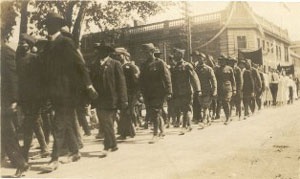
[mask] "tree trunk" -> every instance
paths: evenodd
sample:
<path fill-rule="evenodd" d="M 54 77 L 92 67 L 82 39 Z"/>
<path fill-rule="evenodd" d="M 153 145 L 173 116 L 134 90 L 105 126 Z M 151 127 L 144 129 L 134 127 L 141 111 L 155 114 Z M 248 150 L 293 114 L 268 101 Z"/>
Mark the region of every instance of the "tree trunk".
<path fill-rule="evenodd" d="M 27 9 L 29 1 L 30 0 L 25 0 L 21 2 L 21 9 L 20 11 L 21 15 L 20 26 L 20 30 L 19 35 L 20 33 L 19 40 L 20 38 L 22 33 L 27 33 L 28 17 L 27 18 L 28 13 Z"/>
<path fill-rule="evenodd" d="M 67 23 L 67 25 L 71 31 L 72 23 L 73 9 L 75 5 L 78 1 L 70 1 L 67 6 L 65 13 L 65 17 L 64 17 Z"/>
<path fill-rule="evenodd" d="M 81 2 L 80 8 L 75 22 L 74 25 L 72 33 L 73 37 L 74 40 L 77 47 L 79 47 L 80 36 L 81 32 L 81 26 L 85 16 L 85 12 L 88 2 L 86 1 L 82 1 L 84 2 Z"/>

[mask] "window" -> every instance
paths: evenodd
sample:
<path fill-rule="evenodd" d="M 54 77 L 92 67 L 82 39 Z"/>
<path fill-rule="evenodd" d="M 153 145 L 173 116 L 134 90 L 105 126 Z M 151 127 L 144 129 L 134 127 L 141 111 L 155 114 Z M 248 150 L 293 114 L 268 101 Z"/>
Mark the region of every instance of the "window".
<path fill-rule="evenodd" d="M 270 47 L 271 49 L 271 53 L 275 52 L 274 51 L 273 47 L 273 43 L 272 42 Z"/>
<path fill-rule="evenodd" d="M 288 48 L 286 47 L 284 47 L 285 57 L 285 62 L 288 62 L 289 60 L 289 58 L 288 55 L 289 57 L 288 52 Z"/>
<path fill-rule="evenodd" d="M 261 39 L 257 38 L 257 43 L 259 49 L 261 47 L 260 40 Z"/>
<path fill-rule="evenodd" d="M 266 42 L 267 48 L 267 52 L 269 52 L 270 51 L 270 47 L 269 42 Z"/>
<path fill-rule="evenodd" d="M 237 41 L 238 49 L 245 48 L 247 48 L 247 45 L 246 36 L 237 36 Z"/>
<path fill-rule="evenodd" d="M 279 45 L 278 50 L 279 61 L 280 59 L 281 61 L 281 47 Z"/>
<path fill-rule="evenodd" d="M 264 51 L 265 49 L 265 40 L 262 41 L 263 49 Z"/>

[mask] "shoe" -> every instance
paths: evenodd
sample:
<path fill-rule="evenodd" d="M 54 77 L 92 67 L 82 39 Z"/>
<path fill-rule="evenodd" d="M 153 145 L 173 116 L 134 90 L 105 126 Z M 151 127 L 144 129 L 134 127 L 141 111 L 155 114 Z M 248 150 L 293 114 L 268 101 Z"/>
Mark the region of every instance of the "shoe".
<path fill-rule="evenodd" d="M 211 120 L 208 119 L 207 122 L 207 126 L 210 126 L 212 124 Z"/>
<path fill-rule="evenodd" d="M 200 122 L 199 125 L 199 129 L 204 129 L 205 127 L 204 123 L 202 122 Z"/>
<path fill-rule="evenodd" d="M 118 150 L 118 147 L 116 146 L 114 147 L 113 147 L 108 151 L 113 152 Z"/>
<path fill-rule="evenodd" d="M 41 158 L 47 158 L 50 154 L 49 150 L 47 148 L 46 150 L 42 150 L 40 154 L 41 156 Z"/>
<path fill-rule="evenodd" d="M 85 133 L 84 136 L 91 136 L 93 134 L 89 133 Z"/>
<path fill-rule="evenodd" d="M 165 134 L 166 133 L 160 132 L 159 135 L 160 138 L 164 138 Z"/>
<path fill-rule="evenodd" d="M 187 132 L 191 132 L 192 131 L 192 127 L 188 127 L 187 130 Z"/>
<path fill-rule="evenodd" d="M 157 135 L 152 136 L 154 137 L 149 141 L 149 144 L 153 144 L 158 142 L 159 138 Z"/>
<path fill-rule="evenodd" d="M 186 132 L 186 128 L 184 128 L 180 131 L 179 135 L 184 135 Z"/>
<path fill-rule="evenodd" d="M 126 140 L 126 137 L 124 136 L 119 135 L 121 136 L 117 137 L 117 140 Z"/>
<path fill-rule="evenodd" d="M 46 165 L 47 166 L 42 167 L 42 170 L 45 172 L 51 172 L 55 170 L 57 170 L 58 166 L 59 166 L 59 162 L 56 160 L 54 161 L 49 161 L 51 162 Z"/>
<path fill-rule="evenodd" d="M 104 138 L 104 134 L 98 133 L 95 138 L 98 139 L 103 139 Z"/>
<path fill-rule="evenodd" d="M 231 120 L 226 120 L 224 123 L 224 125 L 228 125 L 230 121 Z"/>
<path fill-rule="evenodd" d="M 101 154 L 100 153 L 99 158 L 103 158 L 107 157 L 108 151 L 109 150 L 103 150 Z"/>
<path fill-rule="evenodd" d="M 79 159 L 80 161 L 81 155 L 78 151 L 77 153 L 69 155 L 66 160 L 62 161 L 63 164 L 65 164 L 78 161 Z"/>
<path fill-rule="evenodd" d="M 24 172 L 28 171 L 30 168 L 30 166 L 26 163 L 23 167 L 19 168 L 17 168 L 16 172 L 13 177 L 16 178 L 21 178 L 23 176 Z"/>

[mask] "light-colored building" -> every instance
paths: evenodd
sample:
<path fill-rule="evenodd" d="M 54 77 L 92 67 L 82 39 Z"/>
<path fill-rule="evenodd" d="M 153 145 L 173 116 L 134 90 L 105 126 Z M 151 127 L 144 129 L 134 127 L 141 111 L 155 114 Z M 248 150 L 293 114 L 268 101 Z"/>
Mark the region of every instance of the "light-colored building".
<path fill-rule="evenodd" d="M 192 49 L 198 49 L 203 52 L 211 55 L 216 58 L 221 54 L 237 57 L 238 50 L 247 51 L 253 51 L 262 48 L 263 56 L 263 64 L 266 70 L 270 68 L 276 69 L 278 65 L 285 66 L 293 64 L 289 52 L 289 47 L 291 43 L 289 39 L 287 31 L 258 15 L 254 12 L 247 2 L 230 2 L 228 6 L 223 10 L 217 12 L 190 17 L 192 41 Z M 130 52 L 134 60 L 139 64 L 143 57 L 140 53 L 141 44 L 151 42 L 158 46 L 163 54 L 164 59 L 170 54 L 173 47 L 180 46 L 186 47 L 186 32 L 183 30 L 186 24 L 185 18 L 172 20 L 128 28 L 119 29 L 118 39 L 110 39 L 107 37 L 117 37 L 113 35 L 108 36 L 107 33 L 101 32 L 83 36 L 82 42 L 83 52 L 88 54 L 91 50 L 93 43 L 103 40 L 113 41 L 116 46 L 125 46 Z"/>
<path fill-rule="evenodd" d="M 291 43 L 293 44 L 290 46 L 290 55 L 292 63 L 293 65 L 294 63 L 295 77 L 296 75 L 299 79 L 300 77 L 300 41 L 296 41 Z"/>

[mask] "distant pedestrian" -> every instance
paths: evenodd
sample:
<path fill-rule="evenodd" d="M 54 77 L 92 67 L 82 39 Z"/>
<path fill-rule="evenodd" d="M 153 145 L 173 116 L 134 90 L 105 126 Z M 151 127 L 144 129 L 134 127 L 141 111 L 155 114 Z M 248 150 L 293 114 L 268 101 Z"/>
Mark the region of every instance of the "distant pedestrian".
<path fill-rule="evenodd" d="M 158 58 L 154 56 L 154 54 L 156 47 L 152 43 L 142 44 L 142 49 L 145 56 L 146 60 L 141 67 L 140 81 L 140 85 L 146 107 L 146 115 L 153 123 L 154 127 L 153 138 L 149 143 L 153 143 L 157 142 L 160 136 L 164 136 L 164 129 L 162 116 L 162 108 L 165 101 L 171 98 L 172 92 L 172 87 L 170 73 L 165 62 Z M 158 133 L 158 129 L 160 129 L 160 134 Z"/>
<path fill-rule="evenodd" d="M 120 122 L 118 127 L 120 128 L 120 139 L 126 139 L 127 136 L 134 137 L 135 133 L 134 122 L 136 126 L 137 124 L 137 115 L 135 109 L 138 100 L 139 86 L 138 81 L 140 73 L 139 68 L 131 62 L 130 57 L 130 55 L 125 48 L 120 47 L 115 49 L 115 51 L 114 55 L 116 59 L 116 60 L 120 61 L 122 66 L 125 77 L 127 90 L 128 100 L 128 108 L 124 109 L 121 110 L 120 117 Z"/>
<path fill-rule="evenodd" d="M 200 82 L 196 73 L 193 66 L 188 62 L 184 61 L 184 49 L 174 48 L 173 51 L 174 55 L 174 59 L 176 64 L 172 70 L 171 73 L 173 93 L 172 99 L 174 104 L 173 103 L 177 116 L 183 113 L 183 123 L 182 130 L 180 134 L 182 135 L 186 132 L 192 130 L 191 123 L 193 111 L 192 112 L 193 96 L 194 94 L 199 97 L 202 93 L 201 92 L 201 87 Z"/>
<path fill-rule="evenodd" d="M 104 133 L 104 146 L 103 157 L 105 157 L 110 150 L 112 152 L 118 150 L 114 129 L 114 122 L 117 115 L 117 110 L 123 110 L 127 109 L 128 105 L 128 101 L 126 83 L 124 73 L 120 62 L 110 57 L 109 55 L 114 52 L 113 48 L 103 43 L 95 45 L 96 51 L 96 59 L 91 67 L 91 76 L 92 82 L 95 88 L 99 95 L 97 99 L 93 101 L 93 105 L 96 109 L 101 129 Z"/>
<path fill-rule="evenodd" d="M 227 64 L 226 57 L 222 56 L 220 56 L 218 60 L 220 66 L 216 68 L 215 75 L 216 75 L 217 83 L 218 103 L 220 104 L 218 107 L 217 111 L 217 115 L 220 116 L 221 105 L 222 106 L 225 114 L 226 119 L 224 124 L 227 125 L 230 121 L 230 103 L 232 96 L 236 95 L 236 84 L 233 69 L 229 66 Z"/>
<path fill-rule="evenodd" d="M 203 118 L 200 122 L 200 127 L 204 127 L 204 120 L 206 120 L 208 125 L 211 125 L 211 116 L 209 116 L 209 109 L 212 103 L 213 98 L 217 96 L 217 81 L 215 76 L 214 71 L 212 68 L 205 64 L 205 60 L 206 56 L 204 54 L 194 50 L 193 55 L 193 59 L 199 60 L 198 61 L 198 63 L 195 69 L 196 72 L 200 81 L 201 87 L 201 91 L 202 95 L 198 98 L 200 105 L 203 111 Z"/>
<path fill-rule="evenodd" d="M 252 73 L 251 66 L 251 60 L 242 60 L 241 63 L 241 65 L 245 67 L 244 71 L 243 72 L 243 82 L 244 80 L 243 87 L 243 95 L 244 113 L 244 119 L 245 119 L 250 116 L 249 109 L 250 109 L 251 101 L 255 97 L 254 92 L 255 94 L 255 85 Z"/>

